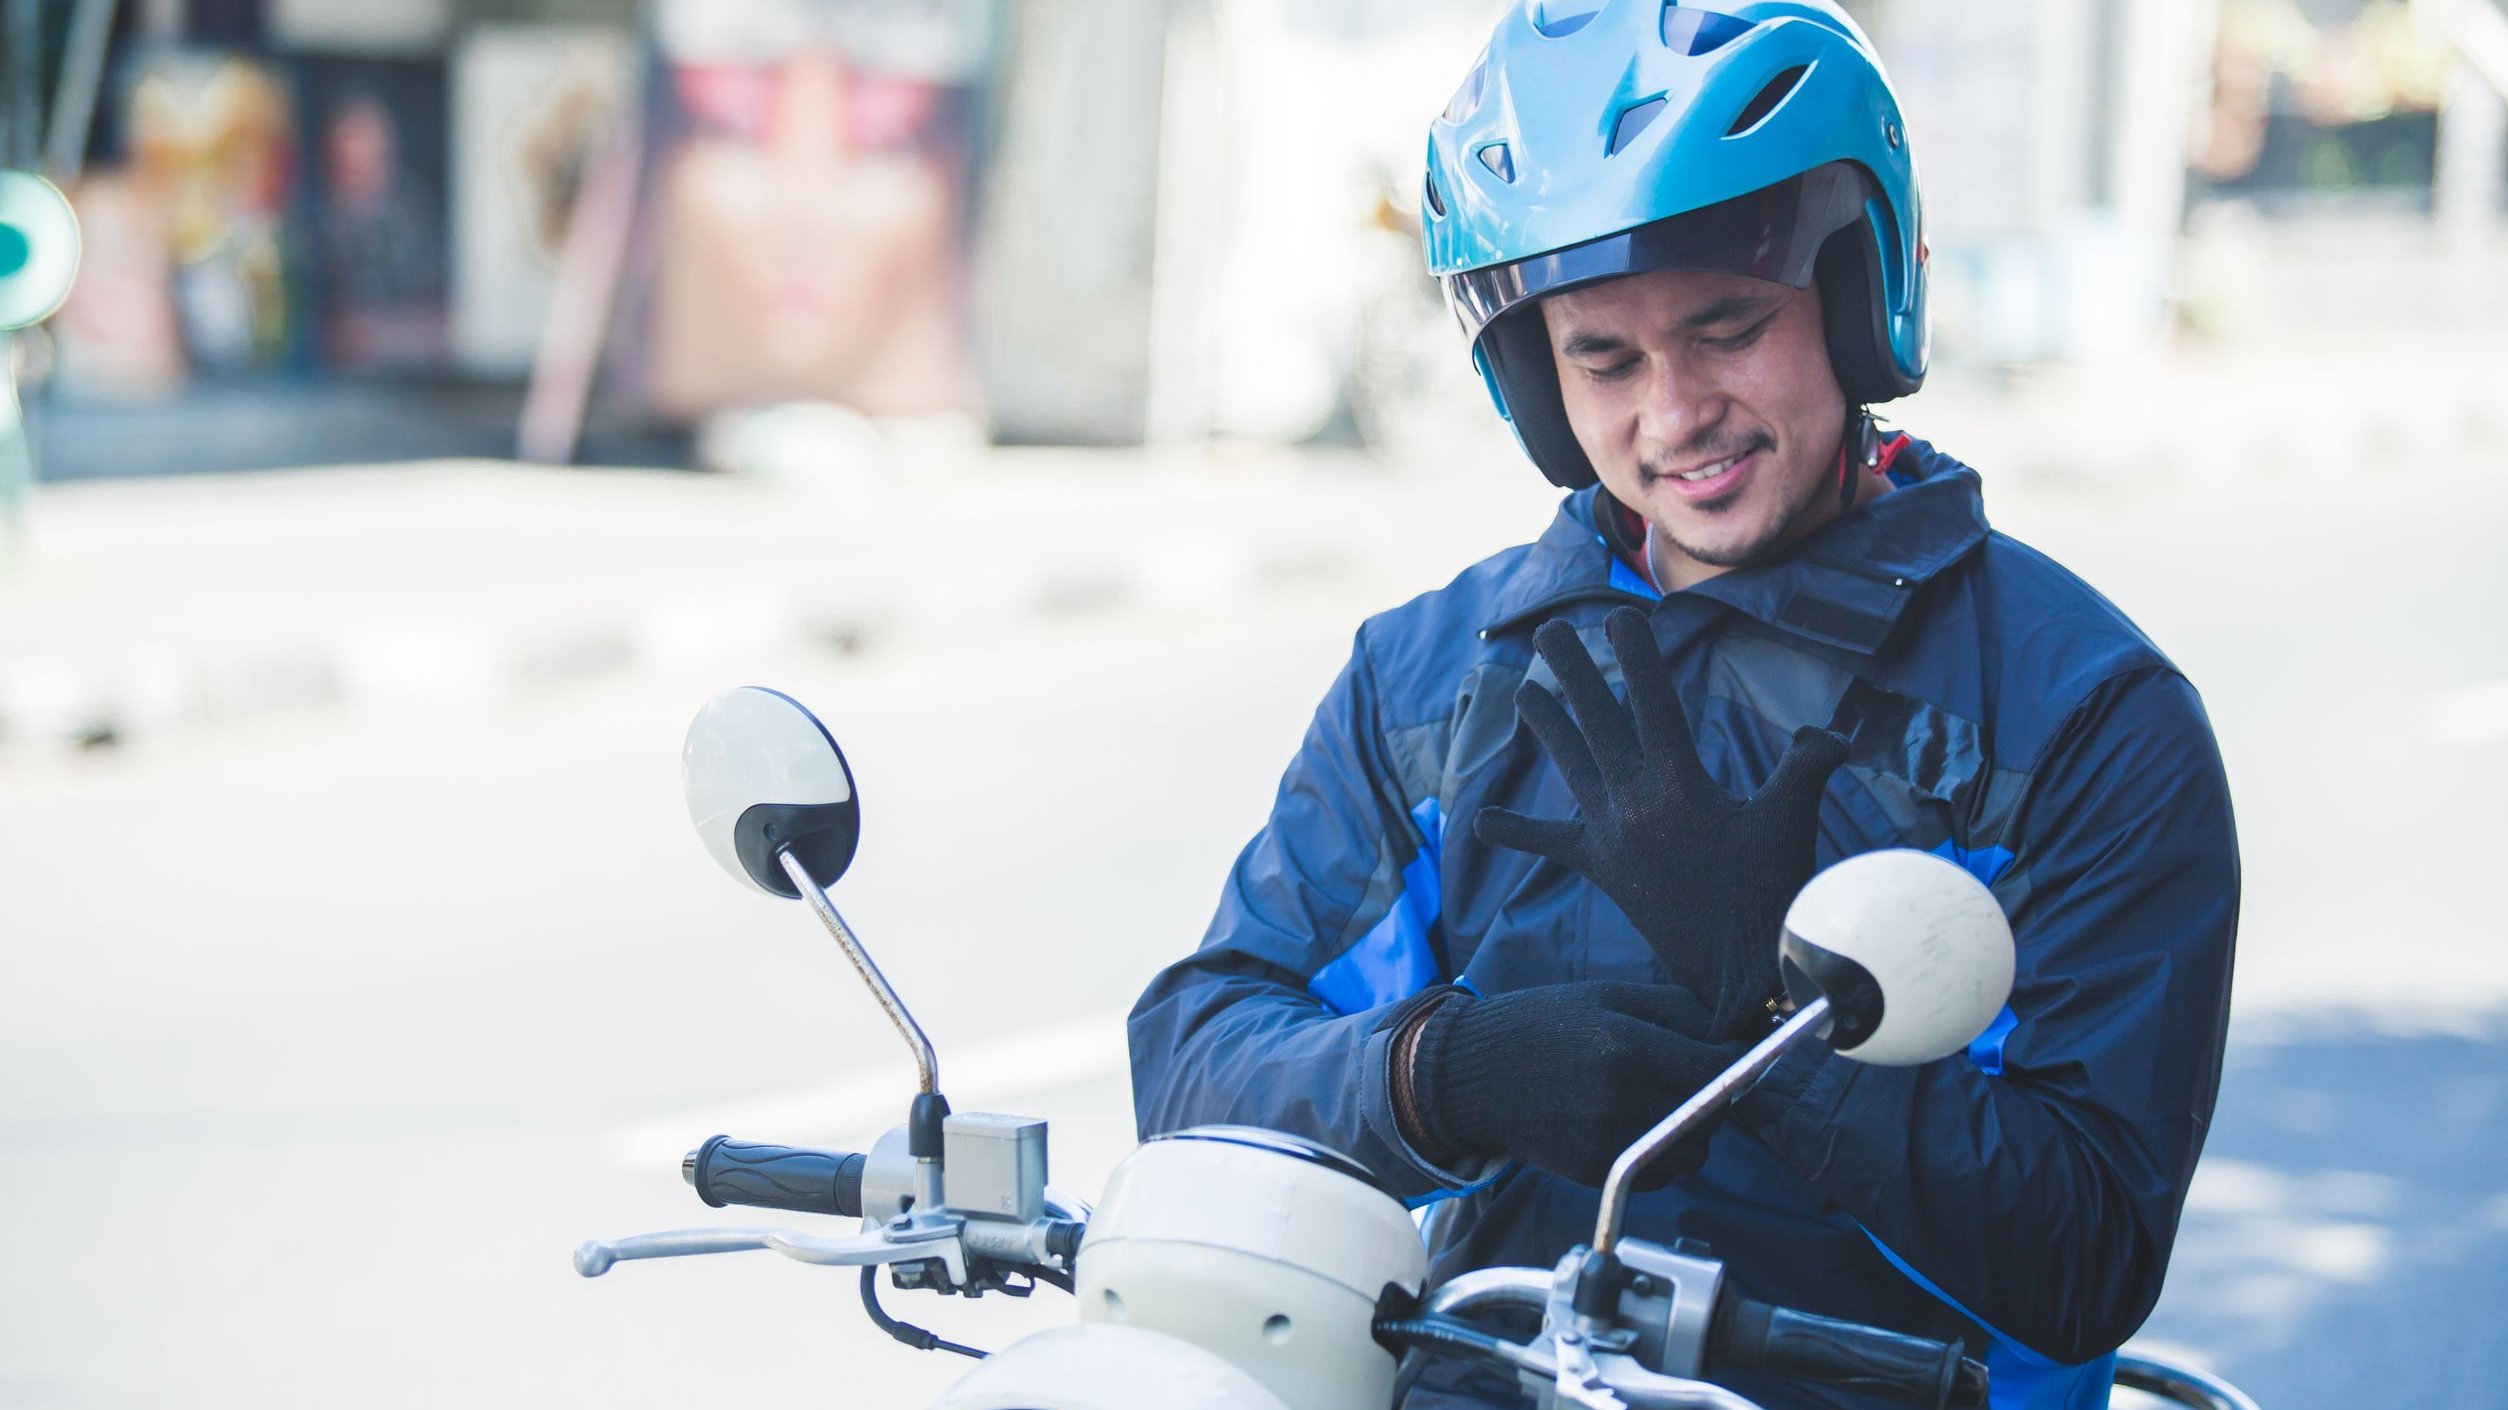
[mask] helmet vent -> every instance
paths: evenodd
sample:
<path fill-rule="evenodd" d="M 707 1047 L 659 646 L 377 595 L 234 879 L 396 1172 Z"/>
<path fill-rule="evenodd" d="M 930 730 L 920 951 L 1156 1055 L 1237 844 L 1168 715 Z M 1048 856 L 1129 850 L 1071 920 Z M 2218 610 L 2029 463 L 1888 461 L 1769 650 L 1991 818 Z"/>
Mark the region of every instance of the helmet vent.
<path fill-rule="evenodd" d="M 1584 28 L 1603 7 L 1604 0 L 1542 0 L 1534 6 L 1533 26 L 1538 33 L 1547 38 L 1563 38 Z"/>
<path fill-rule="evenodd" d="M 1516 178 L 1509 147 L 1502 142 L 1479 148 L 1477 155 L 1482 164 L 1502 181 L 1511 184 Z"/>
<path fill-rule="evenodd" d="M 1661 32 L 1664 43 L 1675 52 L 1693 57 L 1719 49 L 1753 28 L 1752 22 L 1719 12 L 1683 7 L 1675 0 L 1669 0 L 1662 11 Z"/>
<path fill-rule="evenodd" d="M 1622 111 L 1616 123 L 1605 156 L 1615 155 L 1629 146 L 1668 106 L 1668 97 L 1660 95 L 1632 105 Z"/>
<path fill-rule="evenodd" d="M 1808 66 L 1796 66 L 1780 72 L 1759 91 L 1737 117 L 1727 132 L 1728 137 L 1741 135 L 1757 126 L 1772 114 L 1794 90 L 1808 71 Z"/>
<path fill-rule="evenodd" d="M 1435 216 L 1442 218 L 1447 214 L 1445 204 L 1432 172 L 1426 176 L 1424 184 L 1424 195 L 1425 203 Z"/>

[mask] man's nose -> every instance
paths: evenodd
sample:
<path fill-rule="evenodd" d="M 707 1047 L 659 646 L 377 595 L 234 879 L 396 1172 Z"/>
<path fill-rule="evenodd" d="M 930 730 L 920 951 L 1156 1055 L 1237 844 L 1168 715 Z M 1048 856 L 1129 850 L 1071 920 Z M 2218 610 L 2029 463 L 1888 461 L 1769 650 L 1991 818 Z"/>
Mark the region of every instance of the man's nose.
<path fill-rule="evenodd" d="M 1649 358 L 1640 408 L 1638 431 L 1644 440 L 1671 452 L 1717 424 L 1724 414 L 1724 402 L 1717 390 L 1691 369 L 1682 368 L 1674 358 Z"/>

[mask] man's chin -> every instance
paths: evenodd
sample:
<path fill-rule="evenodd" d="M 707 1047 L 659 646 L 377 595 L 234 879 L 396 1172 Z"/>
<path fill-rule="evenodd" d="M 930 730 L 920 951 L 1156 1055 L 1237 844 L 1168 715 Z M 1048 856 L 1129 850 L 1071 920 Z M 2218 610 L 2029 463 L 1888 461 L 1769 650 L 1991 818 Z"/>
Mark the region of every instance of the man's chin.
<path fill-rule="evenodd" d="M 1683 505 L 1691 512 L 1667 524 L 1662 518 L 1655 521 L 1657 531 L 1685 556 L 1703 565 L 1723 569 L 1741 567 L 1772 552 L 1780 535 L 1780 525 L 1744 522 L 1736 507 L 1719 516 L 1710 505 Z"/>

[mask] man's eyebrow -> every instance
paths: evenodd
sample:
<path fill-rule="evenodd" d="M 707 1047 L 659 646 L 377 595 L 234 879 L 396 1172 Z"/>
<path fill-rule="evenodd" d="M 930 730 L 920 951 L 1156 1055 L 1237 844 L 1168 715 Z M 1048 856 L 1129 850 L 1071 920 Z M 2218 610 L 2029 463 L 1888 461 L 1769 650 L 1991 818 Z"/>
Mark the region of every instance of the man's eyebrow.
<path fill-rule="evenodd" d="M 1680 326 L 1683 331 L 1698 331 L 1708 327 L 1756 316 L 1768 308 L 1772 302 L 1763 296 L 1744 294 L 1731 294 L 1716 300 L 1682 320 Z"/>
<path fill-rule="evenodd" d="M 1627 351 L 1630 346 L 1626 341 L 1611 335 L 1589 331 L 1578 331 L 1565 338 L 1560 347 L 1560 354 L 1570 358 L 1583 358 L 1615 354 Z"/>

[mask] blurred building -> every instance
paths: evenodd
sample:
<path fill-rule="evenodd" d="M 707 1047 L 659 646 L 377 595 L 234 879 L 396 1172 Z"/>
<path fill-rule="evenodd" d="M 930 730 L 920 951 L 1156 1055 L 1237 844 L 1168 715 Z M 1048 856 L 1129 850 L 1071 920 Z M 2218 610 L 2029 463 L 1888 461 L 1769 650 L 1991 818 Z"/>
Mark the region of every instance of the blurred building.
<path fill-rule="evenodd" d="M 2021 6 L 1985 0 L 1875 0 L 1871 25 L 1902 98 L 1925 186 L 1927 234 L 1933 254 L 1937 346 L 1945 359 L 2007 363 L 2104 357 L 2148 343 L 2166 320 L 2175 241 L 2183 219 L 2188 138 L 2202 100 L 2215 17 L 2212 0 L 2041 0 Z"/>
<path fill-rule="evenodd" d="M 2490 304 L 2500 253 L 2501 190 L 2508 180 L 2499 95 L 2508 88 L 2508 16 L 2491 0 L 2181 0 L 1873 0 L 1865 9 L 1908 108 L 1926 182 L 1937 294 L 1937 348 L 1949 365 L 2105 360 L 2144 352 L 2169 335 L 2236 339 L 2317 317 L 2397 321 L 2451 316 Z"/>
<path fill-rule="evenodd" d="M 1421 134 L 1486 35 L 1494 0 L 6 0 L 10 121 L 74 187 L 89 241 L 81 288 L 28 361 L 47 463 L 64 474 L 512 451 L 520 424 L 554 457 L 686 463 L 691 428 L 778 404 L 844 408 L 845 425 L 939 420 L 1004 440 L 1103 443 L 1230 437 L 1394 442 L 1475 405 L 1460 347 L 1415 251 Z M 2373 311 L 2486 308 L 2508 166 L 2508 12 L 2490 0 L 1848 0 L 1874 34 L 1905 102 L 1926 187 L 1940 366 L 1985 368 L 2131 357 L 2171 337 L 2241 337 L 2334 290 Z"/>

